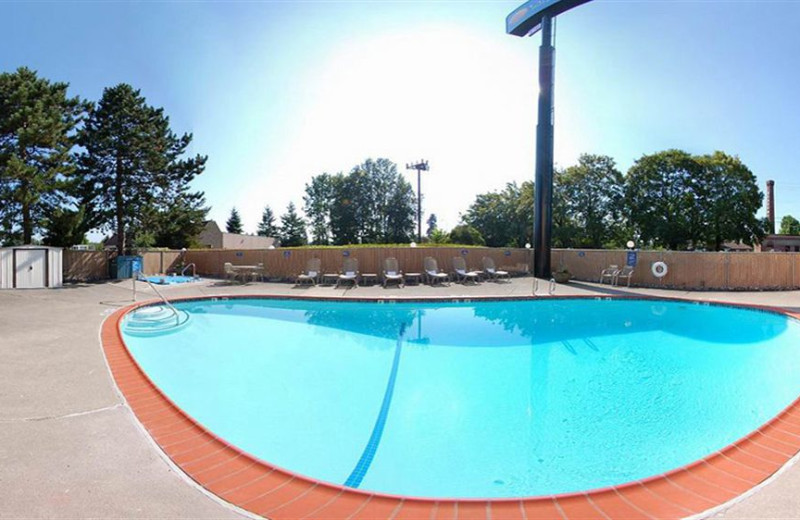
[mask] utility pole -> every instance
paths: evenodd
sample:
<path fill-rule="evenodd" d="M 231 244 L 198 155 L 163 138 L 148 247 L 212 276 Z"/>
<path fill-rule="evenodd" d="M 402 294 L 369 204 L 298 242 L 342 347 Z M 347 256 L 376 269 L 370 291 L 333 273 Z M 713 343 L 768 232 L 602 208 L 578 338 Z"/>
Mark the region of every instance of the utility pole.
<path fill-rule="evenodd" d="M 406 163 L 406 170 L 417 170 L 417 195 L 418 201 L 417 210 L 418 230 L 417 243 L 421 245 L 421 220 L 422 216 L 421 207 L 421 171 L 429 171 L 429 166 L 427 160 L 421 160 L 416 163 Z"/>

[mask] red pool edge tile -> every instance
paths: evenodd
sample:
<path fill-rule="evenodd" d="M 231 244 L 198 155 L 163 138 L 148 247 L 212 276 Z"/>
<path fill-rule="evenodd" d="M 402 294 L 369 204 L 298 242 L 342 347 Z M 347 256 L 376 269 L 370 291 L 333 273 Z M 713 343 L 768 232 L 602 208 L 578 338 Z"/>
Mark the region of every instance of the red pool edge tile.
<path fill-rule="evenodd" d="M 500 519 L 511 518 L 567 520 L 591 519 L 620 520 L 640 519 L 663 520 L 694 516 L 725 504 L 770 478 L 800 451 L 800 397 L 757 430 L 719 451 L 686 466 L 640 481 L 578 493 L 511 499 L 432 499 L 372 493 L 317 481 L 274 466 L 242 451 L 205 429 L 164 395 L 140 368 L 125 345 L 119 328 L 124 315 L 134 309 L 157 302 L 150 301 L 136 304 L 117 310 L 102 323 L 100 338 L 105 357 L 118 390 L 137 419 L 165 455 L 191 479 L 221 500 L 252 513 L 276 520 L 323 518 L 330 520 L 357 518 L 384 519 Z M 725 302 L 698 302 L 782 314 L 796 319 L 800 316 L 775 307 L 733 304 Z M 252 295 L 213 297 L 213 299 L 306 299 L 343 301 L 338 298 L 322 298 Z M 561 299 L 623 299 L 685 301 L 695 300 L 630 296 L 578 296 Z M 472 297 L 471 301 L 508 299 L 519 300 L 531 297 Z M 454 298 L 420 299 L 393 298 L 392 301 L 454 301 Z M 192 297 L 183 301 L 212 299 Z"/>

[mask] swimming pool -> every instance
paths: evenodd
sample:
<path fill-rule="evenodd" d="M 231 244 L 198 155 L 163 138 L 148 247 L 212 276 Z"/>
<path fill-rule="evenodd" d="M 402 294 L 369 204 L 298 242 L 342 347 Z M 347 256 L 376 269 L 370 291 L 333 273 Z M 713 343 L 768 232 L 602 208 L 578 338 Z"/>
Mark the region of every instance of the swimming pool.
<path fill-rule="evenodd" d="M 175 305 L 190 316 L 189 324 L 175 333 L 142 337 L 124 334 L 126 346 L 147 375 L 174 403 L 216 435 L 258 458 L 308 477 L 363 490 L 423 497 L 519 497 L 583 491 L 658 475 L 705 457 L 755 430 L 795 400 L 800 392 L 799 324 L 781 315 L 727 307 L 663 301 L 587 300 L 547 300 L 464 303 L 380 303 L 237 299 L 181 302 Z"/>

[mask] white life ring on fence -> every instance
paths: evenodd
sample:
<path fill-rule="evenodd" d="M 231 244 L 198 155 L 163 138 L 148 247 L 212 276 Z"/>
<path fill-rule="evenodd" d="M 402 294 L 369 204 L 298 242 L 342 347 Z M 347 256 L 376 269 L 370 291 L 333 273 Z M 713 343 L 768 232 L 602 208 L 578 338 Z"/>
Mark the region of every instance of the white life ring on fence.
<path fill-rule="evenodd" d="M 662 261 L 659 261 L 652 264 L 651 270 L 653 275 L 658 278 L 662 278 L 667 275 L 668 271 L 668 267 L 666 263 Z"/>

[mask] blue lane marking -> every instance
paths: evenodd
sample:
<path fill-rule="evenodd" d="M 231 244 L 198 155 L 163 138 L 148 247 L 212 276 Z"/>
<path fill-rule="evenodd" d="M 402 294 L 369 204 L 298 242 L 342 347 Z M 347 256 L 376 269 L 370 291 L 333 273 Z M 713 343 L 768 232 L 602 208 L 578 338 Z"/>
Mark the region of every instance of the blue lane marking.
<path fill-rule="evenodd" d="M 381 408 L 369 440 L 359 460 L 344 485 L 353 488 L 358 488 L 370 467 L 378 448 L 386 422 L 392 398 L 399 365 L 402 343 L 406 325 L 402 324 L 398 337 L 391 371 Z"/>

